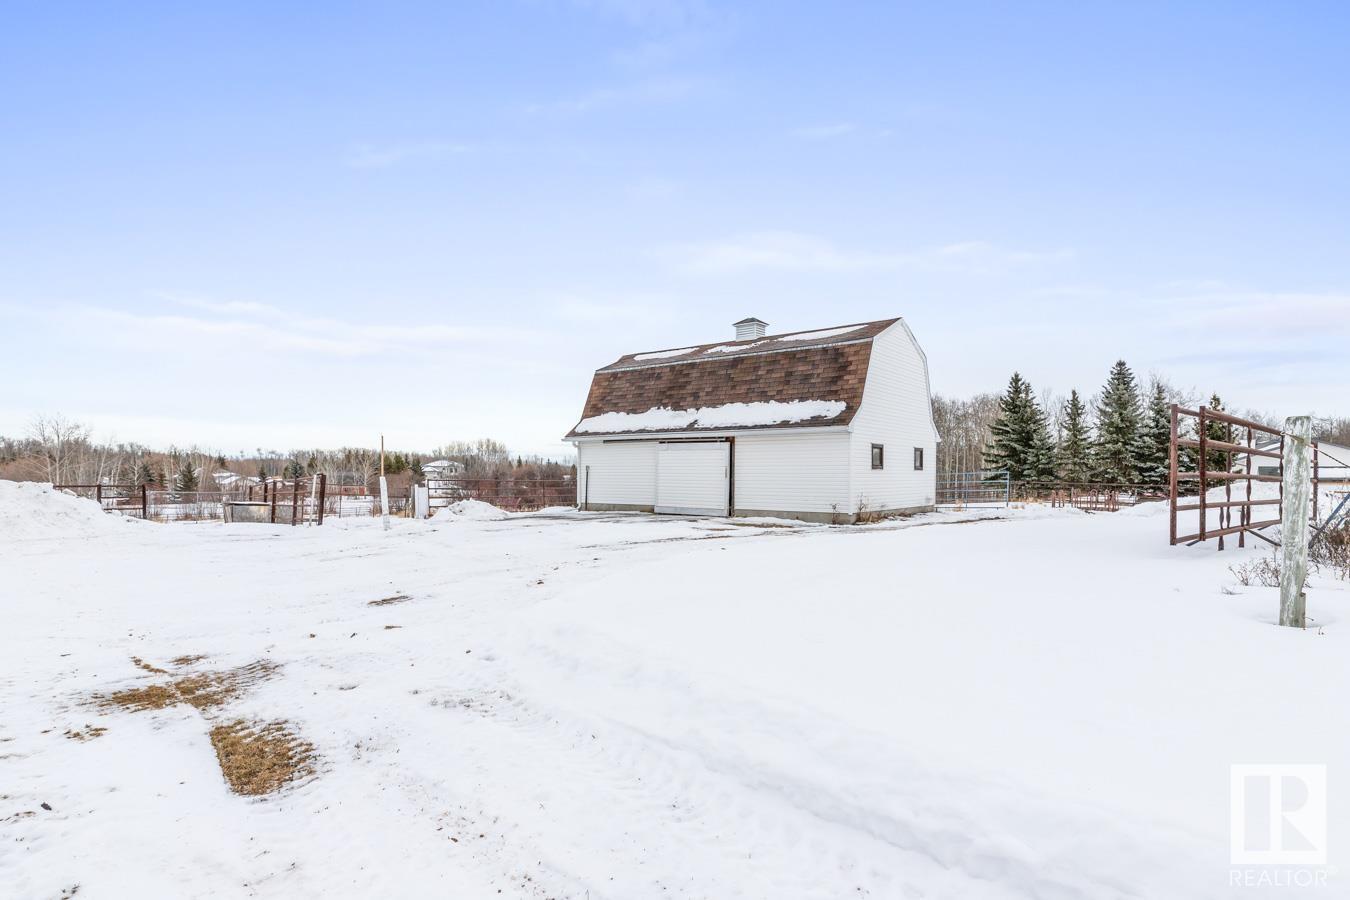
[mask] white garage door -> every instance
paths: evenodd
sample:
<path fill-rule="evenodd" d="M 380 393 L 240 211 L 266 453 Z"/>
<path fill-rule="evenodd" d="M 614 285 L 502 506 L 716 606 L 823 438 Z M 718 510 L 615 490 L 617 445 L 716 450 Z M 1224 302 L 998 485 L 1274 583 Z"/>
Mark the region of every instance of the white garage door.
<path fill-rule="evenodd" d="M 660 443 L 657 455 L 657 487 L 655 512 L 693 515 L 726 515 L 728 511 L 729 473 L 729 444 L 725 442 Z"/>

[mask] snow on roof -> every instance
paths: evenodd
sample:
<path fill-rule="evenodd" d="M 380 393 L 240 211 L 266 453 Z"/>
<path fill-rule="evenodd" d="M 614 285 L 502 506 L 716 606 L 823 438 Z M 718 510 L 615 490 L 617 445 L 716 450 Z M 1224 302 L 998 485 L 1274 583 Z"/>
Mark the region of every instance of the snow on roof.
<path fill-rule="evenodd" d="M 240 483 L 247 484 L 257 484 L 258 480 L 256 476 L 241 475 L 227 470 L 215 470 L 211 475 L 217 484 L 223 487 L 229 487 Z M 196 474 L 201 477 L 203 469 L 196 469 Z"/>
<path fill-rule="evenodd" d="M 848 425 L 861 405 L 874 338 L 901 320 L 885 320 L 671 350 L 626 355 L 595 371 L 579 424 L 564 438 L 660 430 L 693 432 L 721 428 L 782 428 L 806 425 L 813 427 Z"/>
<path fill-rule="evenodd" d="M 869 340 L 899 320 L 889 319 L 816 330 L 783 334 L 736 341 L 727 341 L 681 348 L 628 354 L 598 371 L 694 363 L 713 358 L 737 355 L 799 350 L 809 346 L 820 346 L 846 341 Z"/>
<path fill-rule="evenodd" d="M 840 401 L 812 400 L 795 400 L 791 401 L 737 402 L 717 406 L 680 410 L 663 407 L 655 407 L 640 413 L 610 412 L 584 419 L 573 429 L 577 433 L 627 433 L 643 431 L 675 431 L 693 428 L 727 428 L 764 426 L 802 422 L 820 418 L 834 418 L 844 412 L 846 404 Z"/>
<path fill-rule="evenodd" d="M 860 325 L 851 326 L 807 332 L 786 335 L 772 339 L 777 341 L 788 342 L 826 339 L 858 331 L 866 326 Z"/>
<path fill-rule="evenodd" d="M 669 358 L 687 354 L 697 349 L 697 347 L 686 347 L 688 348 L 674 349 L 633 355 L 633 359 L 640 361 L 646 361 Z"/>
<path fill-rule="evenodd" d="M 710 347 L 703 351 L 704 354 L 737 352 L 757 347 L 771 342 L 767 340 L 759 340 L 749 344 L 737 343 L 729 344 Z"/>

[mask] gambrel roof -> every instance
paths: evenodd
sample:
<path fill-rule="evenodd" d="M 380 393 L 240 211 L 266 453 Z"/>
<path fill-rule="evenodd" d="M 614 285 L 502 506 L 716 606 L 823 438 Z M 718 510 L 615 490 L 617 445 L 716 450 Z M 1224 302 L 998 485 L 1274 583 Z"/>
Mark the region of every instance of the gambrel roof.
<path fill-rule="evenodd" d="M 566 439 L 616 434 L 688 432 L 848 425 L 861 404 L 873 339 L 899 320 L 886 320 L 674 349 L 628 354 L 596 371 L 581 419 Z"/>

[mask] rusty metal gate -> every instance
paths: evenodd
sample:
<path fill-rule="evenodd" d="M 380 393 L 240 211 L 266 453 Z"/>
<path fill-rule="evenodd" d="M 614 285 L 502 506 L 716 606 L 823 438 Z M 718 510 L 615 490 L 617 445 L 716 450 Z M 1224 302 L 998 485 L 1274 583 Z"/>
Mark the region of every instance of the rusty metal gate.
<path fill-rule="evenodd" d="M 1283 464 L 1286 437 L 1280 429 L 1204 407 L 1193 410 L 1173 404 L 1171 412 L 1170 469 L 1170 544 L 1192 545 L 1215 538 L 1221 551 L 1226 537 L 1236 535 L 1241 548 L 1248 534 L 1278 546 L 1278 542 L 1263 532 L 1281 523 L 1283 508 Z M 1312 527 L 1320 532 L 1343 511 L 1338 507 L 1325 523 L 1319 524 L 1319 511 L 1322 459 L 1329 459 L 1342 466 L 1346 463 L 1322 452 L 1317 441 L 1312 441 Z M 1179 514 L 1197 512 L 1198 527 L 1189 533 L 1179 534 Z M 1253 486 L 1265 483 L 1278 485 L 1273 491 L 1262 491 L 1259 497 Z M 1223 499 L 1209 497 L 1210 490 L 1223 486 Z M 1272 461 L 1264 466 L 1257 461 Z"/>

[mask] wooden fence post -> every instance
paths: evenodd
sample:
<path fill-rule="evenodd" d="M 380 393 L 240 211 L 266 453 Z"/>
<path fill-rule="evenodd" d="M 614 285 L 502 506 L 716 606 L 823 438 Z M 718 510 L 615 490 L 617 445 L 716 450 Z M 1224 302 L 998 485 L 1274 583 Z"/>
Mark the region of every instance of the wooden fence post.
<path fill-rule="evenodd" d="M 141 499 L 142 515 L 143 521 L 148 521 L 148 495 L 147 486 L 143 483 L 141 486 Z"/>
<path fill-rule="evenodd" d="M 292 486 L 291 523 L 293 527 L 298 524 L 297 519 L 297 515 L 299 491 L 299 477 L 293 478 Z"/>
<path fill-rule="evenodd" d="M 324 509 L 326 497 L 326 474 L 321 473 L 318 477 L 319 481 L 318 507 L 317 516 L 317 524 L 322 525 L 324 516 Z"/>
<path fill-rule="evenodd" d="M 275 482 L 270 482 L 270 523 L 275 525 L 276 519 L 276 512 L 277 494 Z"/>
<path fill-rule="evenodd" d="M 388 531 L 390 529 L 389 514 L 389 500 L 387 480 L 385 476 L 381 475 L 379 479 L 380 501 L 382 521 L 384 530 Z"/>
<path fill-rule="evenodd" d="M 1309 537 L 1308 527 L 1311 486 L 1310 453 L 1312 422 L 1308 415 L 1286 418 L 1282 479 L 1281 560 L 1281 595 L 1279 621 L 1280 626 L 1306 627 L 1306 596 L 1304 589 L 1307 574 Z"/>

